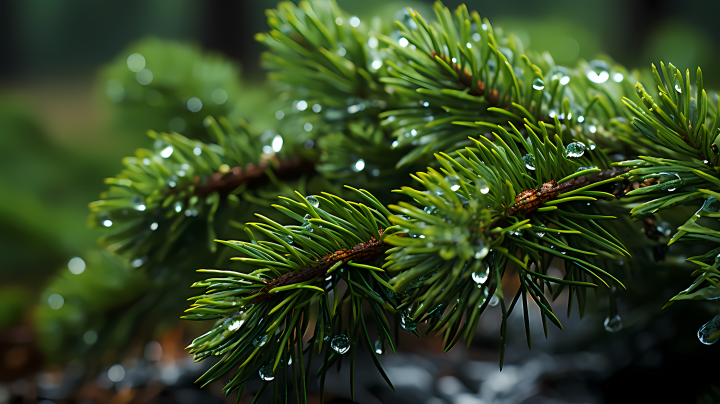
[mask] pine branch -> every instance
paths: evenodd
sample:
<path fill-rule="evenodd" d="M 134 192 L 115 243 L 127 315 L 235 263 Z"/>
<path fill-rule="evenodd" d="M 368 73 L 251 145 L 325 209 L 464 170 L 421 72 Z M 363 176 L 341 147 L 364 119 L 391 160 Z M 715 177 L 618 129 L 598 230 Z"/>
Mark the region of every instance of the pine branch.
<path fill-rule="evenodd" d="M 659 93 L 659 105 L 640 83 L 635 87 L 643 103 L 637 104 L 627 99 L 622 100 L 635 116 L 633 123 L 648 139 L 662 147 L 661 152 L 651 157 L 641 156 L 639 160 L 623 163 L 629 167 L 628 177 L 640 184 L 638 188 L 628 192 L 628 196 L 639 202 L 631 211 L 633 218 L 644 218 L 664 210 L 685 205 L 696 206 L 700 201 L 703 205 L 682 225 L 669 241 L 668 246 L 680 240 L 707 245 L 709 252 L 687 259 L 701 267 L 693 273 L 695 279 L 691 286 L 671 299 L 666 306 L 680 300 L 716 299 L 720 294 L 715 287 L 720 277 L 717 245 L 720 241 L 720 232 L 714 231 L 710 219 L 719 217 L 720 204 L 717 200 L 720 196 L 720 182 L 718 178 L 720 157 L 717 146 L 720 122 L 718 108 L 708 100 L 712 97 L 717 103 L 717 95 L 708 96 L 704 88 L 702 71 L 698 68 L 694 87 L 691 85 L 689 69 L 685 75 L 671 64 L 660 63 L 660 70 L 653 65 L 652 70 Z M 719 335 L 712 335 L 715 340 Z"/>
<path fill-rule="evenodd" d="M 221 242 L 244 253 L 238 260 L 260 268 L 249 273 L 215 270 L 200 270 L 226 276 L 196 283 L 192 286 L 209 288 L 206 294 L 193 298 L 194 302 L 185 318 L 195 320 L 219 319 L 212 331 L 196 339 L 189 347 L 198 361 L 212 355 L 223 358 L 198 380 L 207 384 L 220 377 L 235 365 L 240 364 L 233 378 L 225 387 L 226 391 L 242 390 L 245 382 L 258 373 L 263 381 L 273 380 L 282 367 L 299 362 L 301 376 L 281 381 L 286 384 L 293 381 L 304 387 L 310 377 L 310 360 L 314 348 L 321 352 L 326 341 L 325 363 L 318 373 L 322 379 L 330 366 L 350 352 L 350 366 L 354 366 L 356 344 L 364 339 L 370 347 L 377 345 L 370 340 L 365 323 L 365 314 L 371 317 L 385 339 L 392 345 L 385 311 L 394 311 L 392 304 L 395 300 L 384 287 L 389 279 L 382 269 L 369 264 L 377 264 L 386 248 L 380 236 L 389 225 L 386 210 L 367 191 L 355 191 L 371 206 L 347 201 L 329 194 L 304 198 L 298 192 L 295 199 L 282 198 L 286 206 L 274 205 L 276 209 L 303 225 L 285 226 L 258 214 L 265 223 L 249 223 L 248 227 L 264 235 L 269 241 L 258 241 L 250 230 L 251 242 L 227 241 Z M 310 341 L 305 345 L 301 337 L 311 332 Z M 303 373 L 304 354 L 308 351 L 308 364 Z M 352 315 L 343 321 L 344 306 Z M 376 358 L 375 362 L 385 379 L 389 381 Z"/>

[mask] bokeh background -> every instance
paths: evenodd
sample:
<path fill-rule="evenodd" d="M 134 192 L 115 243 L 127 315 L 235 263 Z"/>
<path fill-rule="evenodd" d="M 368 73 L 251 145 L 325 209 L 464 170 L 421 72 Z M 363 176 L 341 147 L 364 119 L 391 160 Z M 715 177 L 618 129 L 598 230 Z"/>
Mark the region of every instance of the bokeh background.
<path fill-rule="evenodd" d="M 202 390 L 191 383 L 205 367 L 193 363 L 182 350 L 201 327 L 177 323 L 178 312 L 150 341 L 136 341 L 127 349 L 91 359 L 59 355 L 70 343 L 62 339 L 54 323 L 104 310 L 118 310 L 145 286 L 143 278 L 96 248 L 97 233 L 87 228 L 87 205 L 106 188 L 102 180 L 119 172 L 122 157 L 132 155 L 135 149 L 153 145 L 145 130 L 199 132 L 201 119 L 207 114 L 250 117 L 260 126 L 274 118 L 266 106 L 273 100 L 259 61 L 263 47 L 253 36 L 266 30 L 264 10 L 275 6 L 276 0 L 233 1 L 161 0 L 94 1 L 88 0 L 40 1 L 2 0 L 0 10 L 0 403 L 155 403 L 234 402 L 234 397 L 224 398 L 218 384 Z M 634 401 L 691 402 L 711 391 L 716 375 L 717 348 L 699 344 L 694 333 L 717 309 L 710 305 L 676 305 L 661 312 L 664 302 L 686 283 L 689 272 L 667 270 L 660 264 L 629 269 L 632 289 L 617 296 L 624 329 L 611 334 L 603 329 L 603 302 L 580 323 L 575 313 L 562 332 L 552 329 L 547 342 L 536 322 L 533 351 L 529 351 L 522 337 L 522 317 L 514 317 L 515 338 L 509 344 L 505 370 L 498 372 L 499 322 L 496 310 L 485 315 L 474 343 L 442 355 L 439 340 L 403 338 L 399 355 L 383 361 L 400 392 L 392 394 L 365 357 L 358 379 L 357 402 L 497 403 L 593 403 Z M 704 67 L 706 87 L 720 88 L 720 33 L 717 29 L 720 1 L 631 1 L 513 0 L 509 1 L 466 1 L 467 5 L 536 50 L 548 50 L 561 65 L 606 54 L 630 68 L 646 68 L 652 62 L 671 61 L 680 68 Z M 407 5 L 428 14 L 431 1 L 338 0 L 340 7 L 364 20 L 376 15 L 389 19 Z M 185 98 L 179 89 L 191 82 L 199 88 L 223 86 L 225 94 L 217 93 L 198 113 L 167 111 L 156 96 Z M 155 63 L 153 85 L 140 87 L 141 76 L 128 70 L 127 57 L 136 51 Z M 346 369 L 328 381 L 329 402 L 349 401 Z M 75 343 L 91 347 L 99 337 L 92 331 Z M 132 332 L 117 339 L 133 341 Z M 96 307 L 83 307 L 85 301 L 95 301 Z M 445 1 L 452 9 L 460 1 Z"/>

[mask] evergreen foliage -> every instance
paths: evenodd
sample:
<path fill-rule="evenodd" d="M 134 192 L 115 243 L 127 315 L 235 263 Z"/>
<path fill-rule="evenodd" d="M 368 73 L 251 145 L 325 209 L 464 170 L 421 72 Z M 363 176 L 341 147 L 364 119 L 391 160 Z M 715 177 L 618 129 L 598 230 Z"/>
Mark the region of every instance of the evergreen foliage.
<path fill-rule="evenodd" d="M 199 381 L 205 385 L 233 371 L 225 392 L 241 391 L 255 374 L 265 381 L 256 401 L 272 380 L 274 401 L 292 394 L 304 402 L 310 382 L 319 377 L 321 392 L 328 368 L 346 358 L 353 370 L 359 346 L 367 347 L 381 375 L 392 386 L 376 355 L 389 347 L 394 353 L 400 328 L 415 334 L 440 333 L 447 351 L 462 339 L 469 345 L 482 313 L 492 304 L 502 308 L 500 367 L 503 363 L 507 319 L 521 303 L 529 348 L 529 300 L 539 306 L 546 337 L 548 322 L 563 329 L 552 302 L 567 289 L 569 317 L 575 303 L 580 317 L 585 313 L 589 288 L 612 297 L 613 288 L 624 287 L 615 264 L 638 253 L 645 257 L 648 243 L 629 234 L 630 219 L 644 219 L 677 205 L 701 206 L 668 242 L 690 241 L 707 248 L 689 261 L 698 265 L 693 284 L 670 301 L 717 298 L 719 235 L 708 220 L 720 217 L 717 95 L 706 91 L 698 68 L 695 84 L 672 65 L 647 72 L 630 71 L 608 60 L 581 61 L 572 69 L 557 65 L 549 54 L 526 50 L 520 40 L 460 5 L 454 12 L 436 2 L 436 22 L 430 23 L 411 8 L 394 25 L 375 19 L 368 24 L 348 15 L 331 2 L 282 4 L 266 13 L 271 31 L 256 37 L 270 49 L 263 57 L 281 105 L 275 127 L 265 131 L 221 117 L 204 119 L 208 135 L 150 132 L 155 149 L 142 149 L 123 161 L 126 170 L 105 182 L 111 187 L 92 206 L 91 225 L 112 230 L 100 243 L 165 287 L 162 299 L 182 295 L 168 286 L 191 280 L 189 268 L 217 266 L 199 271 L 209 278 L 192 283 L 206 292 L 192 298 L 184 319 L 215 321 L 211 329 L 188 346 L 195 359 L 220 358 Z M 324 359 L 315 375 L 311 366 L 316 350 Z M 502 286 L 515 282 L 520 285 L 513 295 L 504 295 Z M 705 342 L 717 340 L 720 332 L 707 328 Z M 645 89 L 659 88 L 659 105 Z M 647 222 L 646 235 L 653 240 L 654 222 Z M 551 276 L 550 266 L 561 268 L 562 278 Z M 240 254 L 229 268 L 226 259 L 238 250 Z M 217 250 L 216 241 L 230 248 Z"/>

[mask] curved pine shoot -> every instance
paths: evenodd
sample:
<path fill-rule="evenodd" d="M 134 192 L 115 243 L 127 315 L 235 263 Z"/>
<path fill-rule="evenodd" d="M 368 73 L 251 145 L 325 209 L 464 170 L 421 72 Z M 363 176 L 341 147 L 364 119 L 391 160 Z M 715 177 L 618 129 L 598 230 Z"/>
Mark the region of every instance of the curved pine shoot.
<path fill-rule="evenodd" d="M 388 288 L 389 275 L 380 267 L 385 250 L 385 230 L 391 225 L 387 218 L 390 214 L 375 198 L 365 191 L 355 191 L 367 204 L 350 202 L 326 193 L 305 198 L 298 192 L 294 198 L 281 198 L 284 204 L 273 206 L 295 221 L 296 225 L 282 225 L 259 214 L 260 222 L 246 225 L 251 242 L 219 241 L 241 252 L 241 256 L 234 259 L 257 269 L 247 272 L 220 270 L 199 270 L 214 276 L 192 286 L 208 289 L 203 295 L 192 298 L 193 304 L 185 318 L 192 320 L 218 320 L 211 331 L 198 338 L 188 347 L 197 360 L 219 355 L 220 360 L 198 380 L 206 385 L 236 367 L 235 373 L 225 387 L 226 392 L 242 390 L 247 380 L 259 374 L 264 381 L 282 385 L 294 382 L 294 390 L 298 397 L 305 397 L 306 385 L 317 376 L 310 373 L 313 350 L 324 355 L 322 365 L 317 375 L 321 380 L 321 391 L 328 368 L 344 359 L 353 367 L 359 346 L 364 345 L 369 349 L 380 372 L 392 387 L 376 356 L 376 350 L 384 351 L 386 344 L 394 350 L 386 313 L 395 311 L 396 299 Z M 370 318 L 378 330 L 379 339 L 371 339 L 368 328 Z"/>

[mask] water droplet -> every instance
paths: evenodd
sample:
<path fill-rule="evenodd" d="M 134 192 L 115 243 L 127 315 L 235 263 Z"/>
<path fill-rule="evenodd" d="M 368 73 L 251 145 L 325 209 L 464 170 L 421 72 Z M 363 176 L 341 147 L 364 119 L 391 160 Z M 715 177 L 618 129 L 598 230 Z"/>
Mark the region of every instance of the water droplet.
<path fill-rule="evenodd" d="M 350 341 L 348 337 L 344 334 L 340 334 L 333 337 L 330 345 L 333 350 L 340 354 L 344 354 L 348 352 L 350 348 Z"/>
<path fill-rule="evenodd" d="M 683 186 L 683 181 L 679 174 L 675 172 L 670 173 L 664 172 L 658 174 L 657 181 L 660 184 L 662 184 L 662 189 L 670 192 L 674 191 L 678 187 Z"/>
<path fill-rule="evenodd" d="M 262 366 L 259 370 L 259 374 L 260 378 L 264 381 L 270 381 L 274 380 L 275 377 L 273 371 L 273 366 L 270 364 L 269 364 Z"/>
<path fill-rule="evenodd" d="M 257 337 L 252 341 L 252 345 L 257 348 L 257 347 L 261 347 L 265 345 L 267 341 L 267 335 L 261 335 Z"/>
<path fill-rule="evenodd" d="M 604 327 L 607 331 L 612 333 L 617 332 L 621 330 L 623 326 L 621 317 L 617 314 L 612 317 L 608 316 L 604 321 Z"/>
<path fill-rule="evenodd" d="M 272 151 L 276 152 L 276 153 L 280 151 L 282 148 L 283 144 L 283 140 L 282 136 L 278 134 L 273 138 L 272 143 Z"/>
<path fill-rule="evenodd" d="M 577 158 L 582 157 L 586 149 L 586 147 L 583 143 L 579 142 L 573 142 L 568 144 L 565 150 L 565 156 L 569 158 Z"/>
<path fill-rule="evenodd" d="M 711 196 L 705 200 L 701 209 L 705 212 L 712 213 L 716 213 L 720 211 L 720 203 L 718 203 L 718 200 L 713 196 Z"/>
<path fill-rule="evenodd" d="M 384 348 L 383 344 L 380 340 L 376 340 L 376 341 L 374 344 L 375 353 L 380 355 L 383 354 L 384 354 Z"/>
<path fill-rule="evenodd" d="M 542 90 L 545 88 L 545 84 L 543 80 L 539 78 L 535 78 L 532 83 L 533 89 L 538 90 Z"/>
<path fill-rule="evenodd" d="M 538 233 L 535 233 L 537 237 L 541 238 L 545 236 L 545 233 L 541 232 L 536 232 Z"/>
<path fill-rule="evenodd" d="M 278 237 L 282 240 L 288 244 L 292 244 L 293 242 L 294 241 L 292 236 L 290 235 L 288 235 L 278 234 Z"/>
<path fill-rule="evenodd" d="M 166 148 L 161 151 L 160 155 L 164 158 L 169 158 L 172 154 L 174 150 L 172 146 L 167 146 Z"/>
<path fill-rule="evenodd" d="M 439 321 L 444 313 L 445 309 L 445 305 L 441 304 L 437 306 L 428 314 L 437 321 Z"/>
<path fill-rule="evenodd" d="M 425 212 L 431 215 L 435 215 L 437 212 L 437 207 L 433 206 L 428 206 L 424 208 L 424 212 Z"/>
<path fill-rule="evenodd" d="M 718 338 L 711 341 L 709 339 L 720 327 L 720 315 L 716 315 L 713 319 L 702 326 L 698 331 L 697 335 L 700 342 L 706 345 L 711 345 L 717 342 Z"/>
<path fill-rule="evenodd" d="M 575 171 L 578 172 L 587 170 L 596 169 L 598 168 L 595 166 L 590 166 L 588 167 L 580 167 Z"/>
<path fill-rule="evenodd" d="M 497 306 L 500 300 L 497 295 L 493 295 L 490 300 L 488 304 L 490 305 L 488 306 Z"/>
<path fill-rule="evenodd" d="M 488 278 L 489 274 L 489 267 L 487 267 L 484 271 L 474 272 L 472 274 L 472 279 L 475 283 L 480 284 L 482 284 L 486 282 Z"/>
<path fill-rule="evenodd" d="M 316 196 L 310 195 L 311 196 L 307 196 L 306 199 L 314 208 L 318 208 L 320 203 Z"/>
<path fill-rule="evenodd" d="M 477 259 L 481 259 L 485 257 L 488 253 L 489 249 L 482 240 L 478 239 L 474 244 L 473 247 L 475 252 L 474 254 L 474 258 Z"/>
<path fill-rule="evenodd" d="M 486 195 L 489 191 L 489 187 L 488 183 L 485 179 L 481 178 L 480 177 L 477 181 L 476 179 L 476 185 L 481 193 Z"/>
<path fill-rule="evenodd" d="M 460 188 L 459 179 L 456 175 L 445 176 L 445 181 L 449 184 L 452 191 L 456 191 Z"/>
<path fill-rule="evenodd" d="M 323 340 L 325 341 L 329 341 L 332 335 L 332 329 L 330 325 L 331 324 L 325 324 L 323 328 L 323 332 L 324 336 Z"/>
<path fill-rule="evenodd" d="M 535 159 L 533 155 L 529 153 L 525 155 L 524 155 L 522 159 L 525 165 L 528 170 L 535 170 Z"/>
<path fill-rule="evenodd" d="M 411 332 L 416 330 L 417 326 L 417 321 L 413 320 L 409 312 L 410 311 L 403 311 L 401 314 L 401 325 L 404 330 Z"/>
<path fill-rule="evenodd" d="M 682 88 L 681 90 L 680 84 L 677 78 L 676 77 L 674 87 L 675 89 L 678 93 L 682 93 Z"/>

